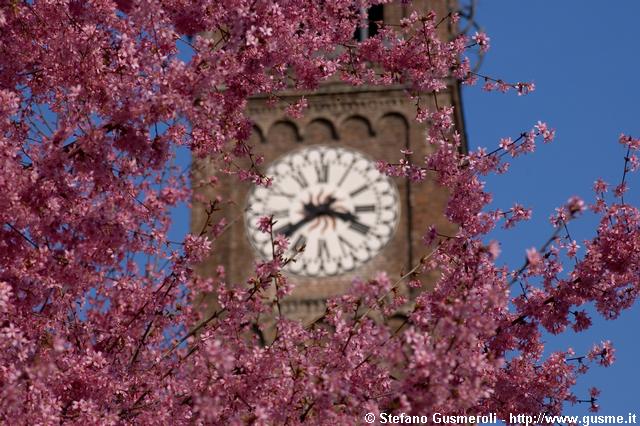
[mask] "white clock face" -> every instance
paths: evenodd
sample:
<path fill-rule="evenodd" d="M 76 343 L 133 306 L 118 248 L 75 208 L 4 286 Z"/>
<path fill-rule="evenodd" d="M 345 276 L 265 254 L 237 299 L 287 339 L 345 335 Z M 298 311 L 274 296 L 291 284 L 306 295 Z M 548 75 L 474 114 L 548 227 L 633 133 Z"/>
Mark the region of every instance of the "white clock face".
<path fill-rule="evenodd" d="M 265 175 L 273 177 L 273 185 L 268 188 L 257 186 L 249 193 L 245 217 L 248 234 L 252 244 L 262 258 L 268 259 L 272 257 L 271 236 L 258 230 L 258 219 L 263 216 L 274 216 L 274 235 L 281 234 L 289 238 L 291 250 L 304 244 L 306 249 L 295 257 L 296 261 L 287 264 L 287 270 L 298 275 L 319 277 L 337 275 L 350 271 L 369 261 L 384 247 L 394 234 L 399 218 L 399 200 L 397 188 L 392 180 L 378 171 L 374 162 L 358 152 L 350 149 L 317 145 L 291 152 L 270 165 Z"/>

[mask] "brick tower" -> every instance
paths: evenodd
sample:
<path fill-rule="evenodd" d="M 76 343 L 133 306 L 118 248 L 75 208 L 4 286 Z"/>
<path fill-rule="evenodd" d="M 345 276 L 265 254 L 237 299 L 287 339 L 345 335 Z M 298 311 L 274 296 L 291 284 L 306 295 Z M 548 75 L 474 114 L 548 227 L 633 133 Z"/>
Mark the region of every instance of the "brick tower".
<path fill-rule="evenodd" d="M 245 281 L 256 258 L 262 255 L 260 236 L 256 236 L 253 222 L 258 216 L 273 215 L 279 221 L 276 227 L 296 244 L 305 243 L 304 259 L 287 273 L 295 284 L 294 292 L 280 303 L 283 313 L 292 318 L 310 320 L 323 314 L 325 299 L 345 292 L 354 277 L 370 277 L 378 271 L 386 271 L 393 280 L 412 268 L 425 251 L 421 241 L 425 229 L 432 224 L 445 231 L 454 229 L 443 217 L 447 193 L 433 182 L 411 183 L 405 178 L 391 179 L 377 176 L 368 167 L 376 160 L 394 160 L 400 157 L 399 149 L 409 148 L 417 159 L 423 158 L 430 148 L 425 142 L 426 126 L 415 121 L 416 108 L 401 86 L 383 87 L 366 86 L 354 87 L 332 81 L 313 92 L 281 92 L 283 108 L 268 106 L 266 97 L 253 97 L 247 110 L 255 125 L 251 143 L 265 158 L 267 173 L 276 173 L 274 187 L 281 191 L 280 198 L 225 176 L 220 176 L 221 185 L 196 191 L 208 201 L 219 195 L 232 202 L 223 205 L 223 213 L 233 224 L 216 240 L 215 254 L 200 266 L 198 272 L 205 276 L 213 275 L 218 265 L 225 266 L 228 282 L 236 284 Z M 370 20 L 396 24 L 414 10 L 397 2 L 374 7 L 369 12 Z M 459 87 L 454 83 L 438 95 L 438 105 L 454 105 L 458 129 L 463 129 Z M 433 9 L 440 16 L 446 15 L 454 4 L 449 0 L 413 1 L 412 8 L 423 11 Z M 309 105 L 301 119 L 293 120 L 285 115 L 284 107 L 305 95 Z M 206 204 L 194 201 L 190 226 L 197 233 L 204 225 Z M 194 181 L 210 176 L 215 170 L 201 161 L 194 166 Z M 355 37 L 362 39 L 376 31 L 374 24 L 356 31 Z M 454 30 L 443 25 L 443 36 L 451 36 Z M 367 182 L 377 181 L 366 188 Z M 278 186 L 279 178 L 285 187 Z"/>

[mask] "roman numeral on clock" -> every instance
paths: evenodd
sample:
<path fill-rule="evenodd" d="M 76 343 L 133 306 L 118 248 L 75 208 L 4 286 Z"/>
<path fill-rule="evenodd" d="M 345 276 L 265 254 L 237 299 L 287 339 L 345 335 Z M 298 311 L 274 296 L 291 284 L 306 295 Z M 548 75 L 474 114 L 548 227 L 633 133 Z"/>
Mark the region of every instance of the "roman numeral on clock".
<path fill-rule="evenodd" d="M 354 221 L 350 223 L 350 229 L 351 229 L 363 235 L 366 235 L 369 231 L 370 227 L 361 223 L 357 221 Z"/>
<path fill-rule="evenodd" d="M 360 206 L 355 206 L 355 213 L 370 212 L 374 212 L 375 210 L 375 206 L 373 205 L 358 205 Z"/>
<path fill-rule="evenodd" d="M 327 183 L 328 179 L 329 165 L 327 164 L 316 164 L 315 167 L 318 183 Z"/>
<path fill-rule="evenodd" d="M 305 177 L 301 171 L 297 171 L 297 172 L 292 173 L 291 177 L 297 182 L 301 189 L 307 188 L 308 186 L 308 182 Z"/>
<path fill-rule="evenodd" d="M 288 217 L 289 213 L 289 210 L 284 209 L 286 210 L 280 210 L 274 211 L 270 214 L 276 219 L 281 218 Z"/>
<path fill-rule="evenodd" d="M 342 236 L 338 236 L 339 243 L 341 251 L 344 256 L 351 254 L 356 251 L 356 248 L 347 240 L 343 237 Z"/>
<path fill-rule="evenodd" d="M 355 197 L 356 196 L 367 189 L 369 185 L 365 184 L 353 191 L 349 194 L 351 197 Z"/>
<path fill-rule="evenodd" d="M 299 235 L 295 242 L 293 243 L 292 248 L 297 251 L 301 250 L 305 247 L 307 239 L 306 238 L 304 235 Z"/>
<path fill-rule="evenodd" d="M 322 239 L 318 239 L 318 257 L 322 259 L 328 259 L 329 257 L 329 252 L 326 240 Z"/>
<path fill-rule="evenodd" d="M 351 162 L 345 171 L 340 179 L 337 184 L 338 187 L 341 186 L 344 181 L 351 170 L 354 164 L 354 162 Z"/>

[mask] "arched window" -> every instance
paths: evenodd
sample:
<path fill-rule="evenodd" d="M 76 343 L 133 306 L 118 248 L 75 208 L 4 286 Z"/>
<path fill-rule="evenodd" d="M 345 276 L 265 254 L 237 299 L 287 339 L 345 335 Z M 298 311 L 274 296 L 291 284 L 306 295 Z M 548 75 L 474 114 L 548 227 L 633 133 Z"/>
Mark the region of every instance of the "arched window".
<path fill-rule="evenodd" d="M 379 27 L 379 23 L 383 21 L 384 17 L 384 9 L 382 4 L 377 4 L 379 5 L 374 5 L 369 8 L 366 13 L 367 20 L 366 24 L 362 27 L 356 28 L 354 35 L 354 39 L 359 41 L 363 41 L 370 37 L 375 36 L 378 32 Z"/>

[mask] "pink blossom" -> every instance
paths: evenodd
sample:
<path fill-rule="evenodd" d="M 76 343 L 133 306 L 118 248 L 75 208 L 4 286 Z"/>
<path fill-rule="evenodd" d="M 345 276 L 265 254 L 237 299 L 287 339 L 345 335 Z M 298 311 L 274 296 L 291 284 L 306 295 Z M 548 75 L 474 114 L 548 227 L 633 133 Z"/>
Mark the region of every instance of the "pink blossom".
<path fill-rule="evenodd" d="M 411 279 L 413 280 L 409 280 L 408 285 L 411 288 L 419 288 L 423 285 L 422 284 L 419 280 L 415 279 Z"/>
<path fill-rule="evenodd" d="M 296 103 L 292 104 L 287 107 L 286 111 L 289 116 L 293 118 L 301 118 L 303 114 L 304 109 L 306 109 L 308 105 L 308 101 L 305 97 L 301 97 Z"/>
<path fill-rule="evenodd" d="M 604 366 L 609 366 L 616 360 L 614 355 L 615 351 L 610 341 L 603 341 L 600 345 L 596 345 L 589 351 L 588 356 L 590 360 L 595 360 L 599 363 Z"/>
<path fill-rule="evenodd" d="M 526 256 L 528 263 L 531 268 L 536 268 L 542 264 L 542 257 L 536 248 L 531 248 L 526 250 Z"/>
<path fill-rule="evenodd" d="M 631 136 L 623 134 L 622 133 L 619 137 L 619 143 L 620 143 L 627 146 L 631 149 L 637 150 L 640 149 L 640 138 L 635 138 Z"/>
<path fill-rule="evenodd" d="M 584 201 L 580 197 L 576 196 L 571 196 L 573 197 L 569 198 L 566 204 L 566 207 L 570 215 L 573 216 L 583 212 L 586 208 Z"/>
<path fill-rule="evenodd" d="M 491 255 L 494 260 L 498 258 L 501 252 L 500 246 L 499 242 L 498 242 L 494 240 L 490 241 L 487 247 L 488 251 Z"/>
<path fill-rule="evenodd" d="M 261 232 L 265 233 L 270 234 L 272 229 L 273 224 L 273 220 L 272 217 L 268 216 L 263 216 L 258 219 L 258 228 Z"/>
<path fill-rule="evenodd" d="M 621 197 L 625 194 L 628 189 L 628 186 L 625 181 L 614 188 L 614 193 L 616 197 Z"/>
<path fill-rule="evenodd" d="M 419 122 L 424 122 L 428 119 L 429 115 L 429 111 L 426 109 L 418 107 L 417 110 L 415 119 Z"/>
<path fill-rule="evenodd" d="M 575 318 L 575 322 L 573 326 L 574 331 L 579 332 L 587 329 L 591 326 L 592 322 L 589 316 L 583 311 L 579 311 L 574 313 Z"/>
<path fill-rule="evenodd" d="M 10 304 L 10 300 L 13 294 L 12 291 L 11 286 L 7 283 L 3 281 L 0 281 L 0 313 L 8 312 Z"/>
<path fill-rule="evenodd" d="M 543 122 L 539 121 L 538 122 L 535 127 L 535 128 L 539 134 L 543 136 L 543 139 L 545 143 L 551 142 L 554 139 L 555 135 L 555 129 L 549 129 L 547 124 Z"/>
<path fill-rule="evenodd" d="M 577 252 L 580 247 L 575 240 L 572 240 L 567 247 L 567 255 L 572 258 L 576 256 Z"/>
<path fill-rule="evenodd" d="M 597 193 L 603 193 L 607 192 L 608 188 L 608 184 L 601 179 L 598 179 L 594 184 L 593 190 Z"/>
<path fill-rule="evenodd" d="M 211 241 L 205 236 L 201 236 L 187 235 L 184 242 L 184 248 L 186 257 L 190 263 L 196 263 L 201 261 L 210 254 L 211 248 Z"/>
<path fill-rule="evenodd" d="M 510 138 L 504 138 L 500 140 L 499 144 L 500 148 L 504 149 L 508 153 L 510 148 L 513 144 L 513 140 Z"/>
<path fill-rule="evenodd" d="M 483 85 L 482 89 L 488 92 L 495 90 L 496 86 L 497 85 L 493 82 L 489 80 L 486 80 Z"/>
<path fill-rule="evenodd" d="M 490 38 L 483 32 L 477 32 L 473 35 L 472 39 L 480 46 L 480 50 L 483 52 L 489 51 L 488 50 L 490 46 L 489 44 Z"/>
<path fill-rule="evenodd" d="M 504 226 L 506 228 L 514 227 L 516 223 L 525 220 L 529 220 L 531 217 L 531 209 L 524 208 L 521 204 L 516 203 L 508 213 L 510 215 L 507 219 Z"/>
<path fill-rule="evenodd" d="M 430 245 L 436 240 L 437 236 L 437 232 L 435 227 L 434 226 L 430 226 L 427 231 L 422 238 L 424 245 L 428 246 Z"/>
<path fill-rule="evenodd" d="M 526 95 L 534 91 L 535 89 L 535 84 L 533 83 L 523 82 L 519 82 L 515 84 L 515 87 L 519 96 L 522 95 Z M 547 138 L 545 138 L 545 141 L 547 141 Z"/>
<path fill-rule="evenodd" d="M 287 238 L 281 234 L 278 234 L 274 239 L 274 244 L 277 248 L 283 252 L 286 251 L 287 247 L 289 246 L 289 242 Z"/>

